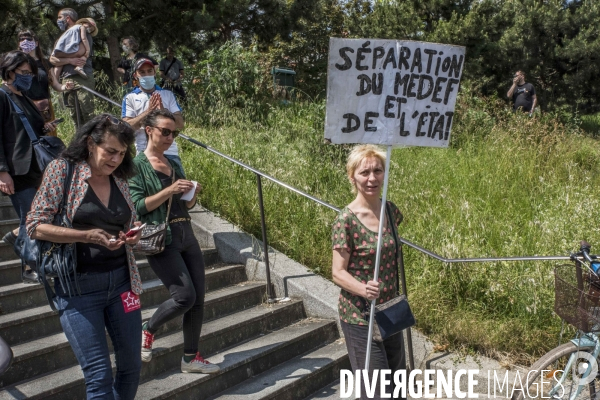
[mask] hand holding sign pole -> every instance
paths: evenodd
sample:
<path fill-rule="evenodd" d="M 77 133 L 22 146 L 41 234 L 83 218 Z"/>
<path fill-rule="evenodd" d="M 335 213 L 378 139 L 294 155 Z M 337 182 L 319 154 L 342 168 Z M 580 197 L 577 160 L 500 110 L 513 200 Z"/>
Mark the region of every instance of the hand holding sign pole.
<path fill-rule="evenodd" d="M 465 48 L 461 46 L 411 41 L 371 39 L 350 39 L 330 38 L 328 70 L 327 108 L 325 126 L 325 138 L 335 144 L 354 143 L 366 143 L 387 145 L 387 154 L 374 275 L 374 280 L 378 280 L 390 162 L 392 146 L 448 147 L 456 99 L 465 59 Z M 371 305 L 365 367 L 369 369 L 375 305 L 375 299 Z M 408 348 L 412 348 L 411 337 L 407 335 Z M 403 287 L 405 287 L 404 276 L 401 276 Z"/>

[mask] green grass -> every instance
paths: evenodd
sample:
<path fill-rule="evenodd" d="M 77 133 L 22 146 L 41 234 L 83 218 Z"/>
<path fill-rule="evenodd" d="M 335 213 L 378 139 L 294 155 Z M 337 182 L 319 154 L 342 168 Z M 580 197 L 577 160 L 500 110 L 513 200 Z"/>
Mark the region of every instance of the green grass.
<path fill-rule="evenodd" d="M 585 131 L 594 136 L 600 136 L 600 113 L 588 115 L 581 116 L 581 129 Z"/>
<path fill-rule="evenodd" d="M 500 103 L 468 96 L 464 90 L 459 98 L 451 148 L 405 148 L 393 150 L 389 196 L 405 214 L 405 221 L 399 231 L 400 235 L 446 257 L 510 256 L 567 254 L 576 248 L 580 239 L 600 244 L 599 211 L 596 189 L 600 183 L 598 141 L 580 134 L 577 128 L 564 126 L 551 116 L 532 119 L 507 111 Z M 420 328 L 438 342 L 512 361 L 525 362 L 556 345 L 561 320 L 553 314 L 553 262 L 443 264 L 411 249 L 405 249 L 409 297 Z M 222 116 L 219 126 L 199 126 L 189 119 L 186 133 L 217 149 L 338 207 L 342 207 L 353 199 L 345 173 L 345 158 L 349 147 L 323 144 L 324 103 L 284 106 L 270 105 L 264 119 L 259 120 L 240 110 L 218 108 L 204 112 Z M 271 245 L 326 277 L 331 275 L 330 225 L 335 216 L 334 212 L 273 184 L 265 183 L 264 191 L 269 240 Z M 184 165 L 189 175 L 203 184 L 202 204 L 260 238 L 260 224 L 255 175 L 187 142 L 182 144 Z"/>

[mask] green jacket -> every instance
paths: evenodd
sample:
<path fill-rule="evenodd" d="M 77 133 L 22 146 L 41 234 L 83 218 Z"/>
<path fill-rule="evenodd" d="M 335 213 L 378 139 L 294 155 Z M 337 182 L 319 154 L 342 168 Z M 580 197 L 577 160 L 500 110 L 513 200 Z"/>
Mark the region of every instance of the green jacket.
<path fill-rule="evenodd" d="M 157 225 L 165 222 L 168 202 L 165 202 L 153 211 L 148 211 L 145 202 L 145 198 L 153 195 L 159 192 L 163 189 L 162 184 L 150 162 L 145 154 L 141 152 L 133 160 L 135 166 L 138 174 L 129 180 L 129 186 L 130 194 L 140 221 L 144 223 Z M 175 169 L 176 178 L 185 179 L 185 175 L 178 165 L 169 159 L 170 166 Z M 166 245 L 171 244 L 171 234 L 170 227 L 167 227 Z"/>

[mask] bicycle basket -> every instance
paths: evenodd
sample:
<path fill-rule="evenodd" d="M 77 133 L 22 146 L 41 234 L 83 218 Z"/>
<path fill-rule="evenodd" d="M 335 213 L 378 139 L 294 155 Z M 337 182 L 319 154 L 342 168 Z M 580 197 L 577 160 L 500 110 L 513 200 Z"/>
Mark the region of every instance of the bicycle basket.
<path fill-rule="evenodd" d="M 555 302 L 554 311 L 567 322 L 584 332 L 600 331 L 600 279 L 589 271 L 587 269 L 575 267 L 571 264 L 560 265 L 555 268 Z"/>

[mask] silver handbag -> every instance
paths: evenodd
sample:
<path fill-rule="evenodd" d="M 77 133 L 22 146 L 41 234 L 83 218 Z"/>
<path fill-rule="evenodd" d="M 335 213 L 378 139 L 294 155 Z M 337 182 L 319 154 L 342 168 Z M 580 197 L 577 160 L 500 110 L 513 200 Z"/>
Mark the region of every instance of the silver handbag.
<path fill-rule="evenodd" d="M 154 255 L 160 253 L 165 249 L 167 232 L 168 222 L 173 196 L 168 199 L 168 204 L 165 222 L 157 225 L 147 224 L 142 231 L 141 238 L 134 248 L 135 252 L 145 255 Z M 173 167 L 172 176 L 172 183 L 175 183 L 175 170 Z"/>

